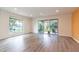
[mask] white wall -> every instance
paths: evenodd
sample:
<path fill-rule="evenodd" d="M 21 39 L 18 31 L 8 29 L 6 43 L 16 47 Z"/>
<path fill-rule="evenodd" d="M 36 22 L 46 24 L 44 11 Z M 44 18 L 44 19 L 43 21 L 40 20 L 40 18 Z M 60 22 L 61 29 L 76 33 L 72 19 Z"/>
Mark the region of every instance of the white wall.
<path fill-rule="evenodd" d="M 65 14 L 67 15 L 62 15 L 58 16 L 59 22 L 59 27 L 58 25 L 59 29 L 58 28 L 59 32 L 59 35 L 68 36 L 72 36 L 72 32 L 71 28 L 72 30 L 71 26 L 72 28 L 71 21 L 72 23 L 71 18 L 72 15 L 70 14 Z"/>
<path fill-rule="evenodd" d="M 32 32 L 32 19 L 30 18 L 21 16 L 16 14 L 10 13 L 9 12 L 0 10 L 0 39 L 6 38 L 9 37 L 18 35 L 26 33 Z M 9 18 L 10 16 L 14 16 L 19 19 L 24 21 L 24 26 L 23 24 L 24 28 L 24 32 L 14 33 L 9 31 Z"/>
<path fill-rule="evenodd" d="M 72 14 L 62 14 L 64 15 L 51 16 L 38 18 L 35 18 L 33 22 L 33 28 L 34 26 L 33 31 L 34 33 L 38 33 L 37 29 L 38 31 L 37 21 L 39 20 L 52 19 L 56 19 L 57 17 L 58 21 L 58 29 L 59 35 L 64 36 L 72 36 L 71 27 L 72 27 L 71 24 L 71 18 Z"/>
<path fill-rule="evenodd" d="M 33 33 L 38 33 L 38 22 L 37 24 L 38 20 L 39 19 L 33 19 Z"/>

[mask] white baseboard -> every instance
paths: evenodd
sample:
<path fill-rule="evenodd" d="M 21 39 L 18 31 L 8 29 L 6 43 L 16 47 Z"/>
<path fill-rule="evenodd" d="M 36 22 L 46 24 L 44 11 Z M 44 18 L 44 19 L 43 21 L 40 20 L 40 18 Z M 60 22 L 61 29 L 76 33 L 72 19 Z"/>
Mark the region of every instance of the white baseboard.
<path fill-rule="evenodd" d="M 79 43 L 79 39 L 73 38 L 72 36 L 73 40 L 74 40 L 78 43 Z"/>
<path fill-rule="evenodd" d="M 71 35 L 65 35 L 57 34 L 60 36 L 72 37 Z"/>

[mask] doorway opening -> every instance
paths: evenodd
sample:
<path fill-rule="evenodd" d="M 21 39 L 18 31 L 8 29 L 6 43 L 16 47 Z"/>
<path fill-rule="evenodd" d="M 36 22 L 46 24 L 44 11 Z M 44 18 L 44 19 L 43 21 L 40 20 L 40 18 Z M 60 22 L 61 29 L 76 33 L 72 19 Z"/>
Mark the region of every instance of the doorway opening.
<path fill-rule="evenodd" d="M 50 34 L 48 33 L 53 34 L 58 34 L 58 20 L 56 19 L 52 19 L 50 20 L 39 20 L 38 23 L 38 33 L 45 33 Z"/>

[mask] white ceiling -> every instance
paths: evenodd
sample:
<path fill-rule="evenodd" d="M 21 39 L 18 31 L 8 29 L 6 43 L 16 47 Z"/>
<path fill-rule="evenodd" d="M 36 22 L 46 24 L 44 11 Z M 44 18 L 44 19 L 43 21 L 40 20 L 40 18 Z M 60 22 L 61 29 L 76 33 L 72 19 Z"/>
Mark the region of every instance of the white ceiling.
<path fill-rule="evenodd" d="M 71 7 L 1 7 L 0 9 L 5 10 L 9 12 L 15 13 L 23 16 L 31 17 L 35 17 L 48 16 L 57 15 L 69 13 L 71 13 L 77 8 Z M 56 13 L 56 11 L 57 11 L 57 12 Z"/>

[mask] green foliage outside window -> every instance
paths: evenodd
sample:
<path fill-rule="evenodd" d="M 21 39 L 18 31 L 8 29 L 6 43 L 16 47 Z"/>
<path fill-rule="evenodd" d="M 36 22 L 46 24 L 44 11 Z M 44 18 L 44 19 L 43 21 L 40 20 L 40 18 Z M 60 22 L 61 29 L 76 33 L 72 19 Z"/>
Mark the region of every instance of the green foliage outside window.
<path fill-rule="evenodd" d="M 10 32 L 22 32 L 23 30 L 23 22 L 19 20 L 14 17 L 9 17 L 9 28 Z"/>
<path fill-rule="evenodd" d="M 48 32 L 46 33 L 50 32 L 53 33 L 57 33 L 58 26 L 57 22 L 58 24 L 57 20 L 56 20 L 52 19 L 54 20 L 46 21 L 42 20 L 38 21 L 38 32 L 41 33 Z"/>
<path fill-rule="evenodd" d="M 44 31 L 44 25 L 43 21 L 39 21 L 38 24 L 38 29 L 39 33 L 43 33 Z"/>
<path fill-rule="evenodd" d="M 57 31 L 57 26 L 58 28 L 57 21 L 58 20 L 51 20 L 50 23 L 50 31 L 52 31 L 52 33 L 56 33 Z"/>

